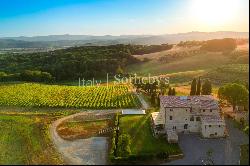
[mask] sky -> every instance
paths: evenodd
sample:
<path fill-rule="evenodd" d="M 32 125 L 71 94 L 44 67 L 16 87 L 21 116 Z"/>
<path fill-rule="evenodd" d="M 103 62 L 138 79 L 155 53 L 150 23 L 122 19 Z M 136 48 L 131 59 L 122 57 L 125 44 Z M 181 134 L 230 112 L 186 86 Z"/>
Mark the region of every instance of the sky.
<path fill-rule="evenodd" d="M 233 31 L 248 32 L 249 26 L 249 0 L 0 0 L 0 37 L 27 36 L 50 35 L 60 35 L 64 34 L 81 35 L 152 35 L 178 33 L 194 31 L 210 32 L 215 31 Z"/>

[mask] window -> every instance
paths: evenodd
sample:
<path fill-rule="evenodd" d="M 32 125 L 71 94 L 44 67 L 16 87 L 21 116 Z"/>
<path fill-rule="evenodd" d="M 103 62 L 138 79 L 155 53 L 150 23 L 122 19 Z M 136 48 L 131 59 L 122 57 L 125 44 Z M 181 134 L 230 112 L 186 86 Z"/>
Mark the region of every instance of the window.
<path fill-rule="evenodd" d="M 170 118 L 171 121 L 173 119 L 171 115 Z"/>
<path fill-rule="evenodd" d="M 217 132 L 215 132 L 215 135 L 217 135 Z"/>
<path fill-rule="evenodd" d="M 184 127 L 184 129 L 187 129 L 188 128 L 188 124 L 185 124 Z"/>
<path fill-rule="evenodd" d="M 212 112 L 212 109 L 210 109 L 210 112 Z"/>
<path fill-rule="evenodd" d="M 211 125 L 208 126 L 211 127 Z"/>
<path fill-rule="evenodd" d="M 205 112 L 205 109 L 203 109 L 203 112 Z"/>
<path fill-rule="evenodd" d="M 221 127 L 221 125 L 218 126 Z"/>
<path fill-rule="evenodd" d="M 173 111 L 173 109 L 170 109 L 170 111 Z"/>
<path fill-rule="evenodd" d="M 190 119 L 190 121 L 194 121 L 194 118 L 193 115 Z"/>
<path fill-rule="evenodd" d="M 200 117 L 196 117 L 196 121 L 200 121 L 201 120 Z"/>

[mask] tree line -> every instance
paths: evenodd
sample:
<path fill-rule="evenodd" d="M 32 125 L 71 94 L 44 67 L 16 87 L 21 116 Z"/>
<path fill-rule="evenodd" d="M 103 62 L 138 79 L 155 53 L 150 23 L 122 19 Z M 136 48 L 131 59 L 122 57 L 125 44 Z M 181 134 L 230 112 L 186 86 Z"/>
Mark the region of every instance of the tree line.
<path fill-rule="evenodd" d="M 27 71 L 31 72 L 34 77 L 38 76 L 39 77 L 32 80 L 39 80 L 41 76 L 37 73 L 39 72 L 43 75 L 48 74 L 57 81 L 66 80 L 74 80 L 80 78 L 85 78 L 89 79 L 95 77 L 101 78 L 106 76 L 106 73 L 114 74 L 122 72 L 128 64 L 140 63 L 140 61 L 131 55 L 135 54 L 139 54 L 150 53 L 170 49 L 173 47 L 167 44 L 147 46 L 143 45 L 121 45 L 99 46 L 89 46 L 75 47 L 47 52 L 43 52 L 27 54 L 14 54 L 0 55 L 0 66 L 1 72 L 5 72 L 8 76 L 8 78 L 5 75 L 5 79 L 13 79 L 18 78 L 23 72 L 27 75 Z M 28 82 L 30 73 L 29 76 L 26 77 Z"/>

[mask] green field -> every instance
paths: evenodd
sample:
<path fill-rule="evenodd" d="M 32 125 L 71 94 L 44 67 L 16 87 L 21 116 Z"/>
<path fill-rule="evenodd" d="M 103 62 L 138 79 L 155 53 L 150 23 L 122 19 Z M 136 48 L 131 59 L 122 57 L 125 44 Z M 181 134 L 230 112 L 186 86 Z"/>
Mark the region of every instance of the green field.
<path fill-rule="evenodd" d="M 0 132 L 1 130 L 0 139 L 0 164 L 63 164 L 64 162 L 55 149 L 51 141 L 48 128 L 52 121 L 58 118 L 77 112 L 72 110 L 47 110 L 35 109 L 32 111 L 28 109 L 10 108 L 0 107 Z"/>
<path fill-rule="evenodd" d="M 56 107 L 77 108 L 100 109 L 123 108 L 135 108 L 140 106 L 140 102 L 138 98 L 130 91 L 130 87 L 126 85 L 95 86 L 84 87 L 64 86 L 53 85 L 33 84 L 17 84 L 11 85 L 0 85 L 0 106 L 10 106 L 33 107 Z"/>
<path fill-rule="evenodd" d="M 146 114 L 148 115 L 134 115 L 124 116 L 120 118 L 120 129 L 122 133 L 128 133 L 131 137 L 131 145 L 130 150 L 131 148 L 131 153 L 136 155 L 145 154 L 155 154 L 159 152 L 166 152 L 169 154 L 178 154 L 182 152 L 177 144 L 168 144 L 165 138 L 155 138 L 151 130 L 150 121 L 150 114 Z"/>

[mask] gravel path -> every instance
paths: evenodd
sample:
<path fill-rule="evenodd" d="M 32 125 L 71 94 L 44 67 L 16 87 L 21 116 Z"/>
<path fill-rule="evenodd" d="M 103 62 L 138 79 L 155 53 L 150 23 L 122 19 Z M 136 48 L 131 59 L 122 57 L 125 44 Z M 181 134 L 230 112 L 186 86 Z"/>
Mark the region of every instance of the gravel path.
<path fill-rule="evenodd" d="M 122 110 L 117 110 L 107 111 L 101 110 L 99 111 L 93 111 L 83 112 L 68 116 L 60 119 L 52 123 L 51 127 L 50 128 L 50 132 L 52 140 L 56 147 L 58 151 L 63 157 L 66 163 L 72 165 L 103 165 L 107 164 L 108 139 L 105 137 L 94 137 L 87 139 L 80 139 L 72 141 L 65 140 L 61 138 L 58 134 L 56 130 L 57 126 L 61 124 L 62 122 L 74 119 L 74 118 L 91 115 L 100 115 L 104 114 L 118 112 Z"/>

